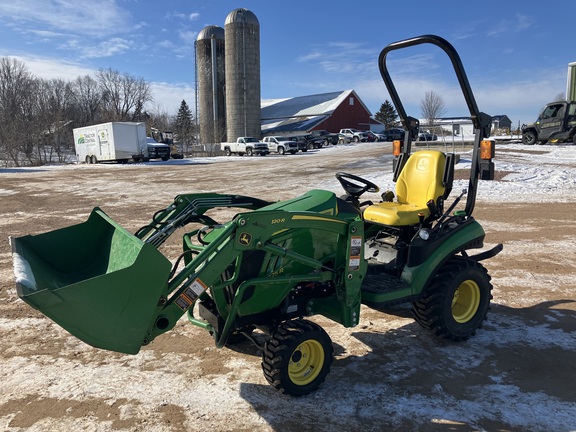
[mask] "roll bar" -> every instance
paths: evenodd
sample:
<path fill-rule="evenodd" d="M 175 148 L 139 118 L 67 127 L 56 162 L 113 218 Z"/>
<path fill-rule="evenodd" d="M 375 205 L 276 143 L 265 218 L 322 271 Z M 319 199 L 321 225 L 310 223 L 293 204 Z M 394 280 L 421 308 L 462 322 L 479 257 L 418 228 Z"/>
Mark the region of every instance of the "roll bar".
<path fill-rule="evenodd" d="M 476 196 L 477 182 L 481 171 L 480 160 L 478 156 L 481 140 L 490 136 L 491 116 L 479 111 L 461 60 L 454 47 L 447 41 L 441 37 L 428 34 L 392 43 L 385 47 L 381 52 L 379 58 L 379 66 L 380 72 L 395 107 L 406 132 L 404 140 L 403 150 L 394 168 L 394 180 L 396 180 L 403 166 L 410 155 L 412 139 L 417 136 L 419 127 L 419 120 L 406 114 L 406 112 L 388 71 L 386 60 L 388 55 L 392 51 L 423 44 L 432 44 L 438 46 L 447 54 L 451 61 L 470 113 L 470 117 L 473 123 L 475 136 L 471 171 L 465 211 L 467 215 L 471 215 L 473 210 Z"/>

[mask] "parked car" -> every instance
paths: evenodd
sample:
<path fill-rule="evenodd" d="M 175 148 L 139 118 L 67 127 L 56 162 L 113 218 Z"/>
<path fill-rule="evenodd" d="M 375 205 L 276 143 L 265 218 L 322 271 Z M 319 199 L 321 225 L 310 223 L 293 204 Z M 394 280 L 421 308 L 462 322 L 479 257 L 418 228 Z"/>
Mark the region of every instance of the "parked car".
<path fill-rule="evenodd" d="M 382 134 L 385 136 L 385 141 L 389 141 L 390 142 L 396 140 L 403 140 L 405 136 L 405 132 L 403 129 L 397 128 L 386 129 Z"/>
<path fill-rule="evenodd" d="M 436 141 L 437 139 L 437 135 L 428 133 L 429 132 L 421 132 L 423 133 L 419 133 L 417 141 Z"/>
<path fill-rule="evenodd" d="M 376 140 L 380 142 L 382 141 L 386 141 L 387 136 L 383 133 L 378 133 L 374 132 L 372 133 L 376 136 Z"/>
<path fill-rule="evenodd" d="M 298 135 L 294 136 L 290 136 L 289 139 L 296 142 L 299 151 L 305 152 L 309 149 L 311 149 L 311 148 L 308 143 L 308 136 L 306 135 Z"/>
<path fill-rule="evenodd" d="M 374 132 L 370 131 L 366 131 L 367 137 L 368 135 L 367 140 L 369 142 L 374 142 L 378 141 L 378 137 L 377 136 Z"/>
<path fill-rule="evenodd" d="M 339 134 L 334 134 L 329 132 L 325 130 L 312 130 L 309 135 L 309 142 L 312 142 L 314 148 L 319 148 L 323 146 L 327 146 L 330 144 L 334 145 L 338 144 L 339 140 Z"/>
<path fill-rule="evenodd" d="M 368 141 L 368 135 L 366 132 L 351 128 L 341 129 L 339 133 L 339 143 L 358 142 L 364 142 Z"/>
<path fill-rule="evenodd" d="M 287 137 L 281 136 L 268 136 L 263 139 L 263 142 L 267 143 L 269 147 L 270 152 L 275 152 L 282 155 L 288 153 L 294 154 L 298 152 L 297 142 L 292 140 Z"/>

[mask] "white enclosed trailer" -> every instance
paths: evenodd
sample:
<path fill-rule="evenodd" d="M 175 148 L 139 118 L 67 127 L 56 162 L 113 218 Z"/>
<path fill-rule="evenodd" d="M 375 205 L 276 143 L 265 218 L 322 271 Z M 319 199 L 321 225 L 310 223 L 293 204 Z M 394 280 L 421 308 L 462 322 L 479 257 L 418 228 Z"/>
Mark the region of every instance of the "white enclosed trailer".
<path fill-rule="evenodd" d="M 74 129 L 73 131 L 76 153 L 79 162 L 94 163 L 105 161 L 115 161 L 126 162 L 130 160 L 139 161 L 145 161 L 151 158 L 160 158 L 167 160 L 170 154 L 169 146 L 157 144 L 148 144 L 147 140 L 145 123 L 137 122 L 110 122 Z M 150 154 L 148 147 L 153 147 L 154 151 Z"/>

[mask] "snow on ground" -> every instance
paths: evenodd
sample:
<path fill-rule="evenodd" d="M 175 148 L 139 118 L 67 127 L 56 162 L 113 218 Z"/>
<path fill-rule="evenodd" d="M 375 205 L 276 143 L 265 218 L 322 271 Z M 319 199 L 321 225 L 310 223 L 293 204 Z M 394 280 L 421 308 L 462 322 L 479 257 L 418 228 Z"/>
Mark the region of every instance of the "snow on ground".
<path fill-rule="evenodd" d="M 566 197 L 576 190 L 576 145 L 560 145 L 528 146 L 521 144 L 498 143 L 496 147 L 495 170 L 508 173 L 501 182 L 481 182 L 477 198 L 481 200 L 503 199 L 513 202 L 566 202 Z M 392 155 L 384 156 L 351 164 L 347 168 L 348 172 L 357 173 L 360 168 L 363 176 L 384 188 L 388 186 L 393 189 L 391 169 Z M 151 166 L 164 165 L 188 165 L 211 164 L 236 160 L 238 156 L 219 157 L 189 158 L 177 160 L 149 162 Z M 96 167 L 93 165 L 71 164 L 36 167 L 0 169 L 0 174 L 4 172 L 31 172 L 64 169 L 81 170 Z M 461 158 L 455 169 L 469 169 L 471 162 L 471 151 L 463 149 L 460 145 L 436 144 L 433 148 L 460 154 Z M 320 157 L 327 153 L 350 151 L 359 148 L 380 146 L 387 149 L 391 143 L 380 143 L 362 143 L 332 146 L 309 153 L 317 153 Z M 126 164 L 104 164 L 95 166 L 104 169 L 139 169 L 144 163 Z M 341 194 L 342 190 L 336 179 L 316 185 Z M 467 188 L 468 182 L 464 180 L 455 180 L 452 193 Z M 244 162 L 259 164 L 262 158 L 243 158 Z M 0 188 L 0 196 L 6 196 L 15 192 Z M 413 146 L 413 152 L 426 148 Z M 268 160 L 277 155 L 269 155 Z"/>
<path fill-rule="evenodd" d="M 549 202 L 567 202 L 569 197 L 576 192 L 576 146 L 570 145 L 560 145 L 528 146 L 520 144 L 496 144 L 495 171 L 508 173 L 503 177 L 502 181 L 494 182 L 480 181 L 477 196 L 478 201 L 499 200 L 511 202 L 532 202 L 536 203 Z M 391 165 L 392 156 L 385 156 L 353 165 L 348 168 L 349 173 L 357 173 L 358 168 L 363 170 L 362 176 L 379 185 L 383 188 L 393 188 L 391 169 L 383 168 L 383 160 Z M 465 170 L 470 168 L 472 155 L 470 151 L 463 150 L 458 146 L 453 147 L 450 145 L 433 147 L 450 152 L 460 153 L 460 160 L 455 168 Z M 468 187 L 468 180 L 455 180 L 452 195 Z M 341 188 L 337 181 L 325 183 L 321 186 L 341 194 Z M 362 143 L 355 146 L 373 146 L 378 144 L 370 143 Z M 338 151 L 338 148 L 322 149 L 322 151 Z M 413 147 L 413 151 L 421 150 L 423 147 Z"/>

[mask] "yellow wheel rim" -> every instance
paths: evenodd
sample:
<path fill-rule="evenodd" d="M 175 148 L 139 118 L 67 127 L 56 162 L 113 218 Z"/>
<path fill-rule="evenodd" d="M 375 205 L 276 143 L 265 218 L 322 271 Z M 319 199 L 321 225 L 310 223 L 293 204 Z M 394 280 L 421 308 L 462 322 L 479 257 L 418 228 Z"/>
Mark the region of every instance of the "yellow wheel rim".
<path fill-rule="evenodd" d="M 288 367 L 288 373 L 291 381 L 298 385 L 306 385 L 310 383 L 320 374 L 325 358 L 324 350 L 320 342 L 313 340 L 309 340 L 300 344 L 293 352 Z"/>
<path fill-rule="evenodd" d="M 474 316 L 479 308 L 481 295 L 479 287 L 477 283 L 471 280 L 466 280 L 456 289 L 452 302 L 452 314 L 455 321 L 459 323 L 465 323 L 471 320 Z"/>

